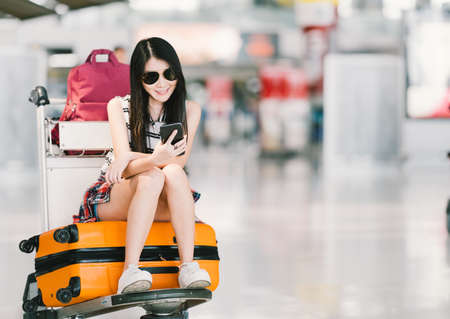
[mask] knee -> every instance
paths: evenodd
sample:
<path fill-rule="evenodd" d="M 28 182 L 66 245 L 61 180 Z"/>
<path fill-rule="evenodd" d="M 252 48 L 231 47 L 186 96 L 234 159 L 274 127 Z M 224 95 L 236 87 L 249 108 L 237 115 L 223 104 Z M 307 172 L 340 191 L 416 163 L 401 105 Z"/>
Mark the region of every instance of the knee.
<path fill-rule="evenodd" d="M 154 191 L 160 193 L 164 185 L 165 176 L 160 168 L 154 168 L 150 170 L 142 173 L 141 173 L 136 176 L 136 190 L 143 191 Z"/>
<path fill-rule="evenodd" d="M 165 179 L 165 183 L 170 185 L 174 185 L 178 184 L 183 183 L 186 181 L 186 174 L 182 167 L 176 164 L 169 164 L 162 169 Z"/>

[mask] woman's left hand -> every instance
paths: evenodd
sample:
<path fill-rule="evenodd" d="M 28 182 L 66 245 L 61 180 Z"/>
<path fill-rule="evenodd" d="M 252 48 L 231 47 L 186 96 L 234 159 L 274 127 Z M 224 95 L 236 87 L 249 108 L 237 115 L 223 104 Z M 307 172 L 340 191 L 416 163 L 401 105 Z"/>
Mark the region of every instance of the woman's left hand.
<path fill-rule="evenodd" d="M 106 181 L 110 184 L 119 183 L 124 179 L 122 175 L 132 158 L 130 152 L 127 152 L 116 159 L 112 162 L 108 168 L 106 173 L 105 176 Z"/>

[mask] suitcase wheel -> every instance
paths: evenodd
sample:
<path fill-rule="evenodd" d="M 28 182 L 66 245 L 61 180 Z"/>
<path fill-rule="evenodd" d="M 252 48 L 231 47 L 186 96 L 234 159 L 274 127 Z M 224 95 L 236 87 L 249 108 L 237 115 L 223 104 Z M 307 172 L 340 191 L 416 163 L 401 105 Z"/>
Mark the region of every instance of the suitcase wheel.
<path fill-rule="evenodd" d="M 55 230 L 54 234 L 53 232 L 53 237 L 56 242 L 61 243 L 72 243 L 77 242 L 79 238 L 78 233 L 78 229 L 76 225 L 69 225 L 69 226 L 59 229 Z"/>
<path fill-rule="evenodd" d="M 19 244 L 19 248 L 22 252 L 26 253 L 30 253 L 34 251 L 35 246 L 34 242 L 30 240 L 22 240 Z"/>
<path fill-rule="evenodd" d="M 58 290 L 56 296 L 57 300 L 61 302 L 62 303 L 68 303 L 71 301 L 73 296 L 72 291 L 70 288 L 62 288 Z"/>
<path fill-rule="evenodd" d="M 70 240 L 70 233 L 68 230 L 64 229 L 59 229 L 54 232 L 54 240 L 59 243 L 68 243 Z"/>
<path fill-rule="evenodd" d="M 72 277 L 69 282 L 69 286 L 64 288 L 60 288 L 57 292 L 56 295 L 56 299 L 62 303 L 69 303 L 72 299 L 74 297 L 78 297 L 80 294 L 81 288 L 81 284 L 80 277 Z"/>

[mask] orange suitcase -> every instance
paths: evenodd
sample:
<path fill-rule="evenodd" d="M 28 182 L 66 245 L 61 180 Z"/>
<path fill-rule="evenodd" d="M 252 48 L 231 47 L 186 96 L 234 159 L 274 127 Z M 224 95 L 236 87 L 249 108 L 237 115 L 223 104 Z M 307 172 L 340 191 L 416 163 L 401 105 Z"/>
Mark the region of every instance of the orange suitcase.
<path fill-rule="evenodd" d="M 118 281 L 122 271 L 125 251 L 126 222 L 106 221 L 104 222 L 72 224 L 62 228 L 55 229 L 21 242 L 21 251 L 31 252 L 36 247 L 35 265 L 37 284 L 42 302 L 46 307 L 56 307 L 69 305 L 102 296 L 112 295 L 116 293 Z M 178 288 L 178 267 L 180 263 L 175 235 L 171 223 L 167 222 L 155 222 L 152 226 L 140 258 L 140 268 L 152 273 L 153 279 L 152 289 L 173 288 Z M 195 227 L 194 258 L 203 269 L 207 270 L 211 278 L 211 286 L 207 288 L 213 292 L 217 287 L 219 282 L 219 259 L 215 234 L 212 227 L 203 223 L 196 223 Z"/>

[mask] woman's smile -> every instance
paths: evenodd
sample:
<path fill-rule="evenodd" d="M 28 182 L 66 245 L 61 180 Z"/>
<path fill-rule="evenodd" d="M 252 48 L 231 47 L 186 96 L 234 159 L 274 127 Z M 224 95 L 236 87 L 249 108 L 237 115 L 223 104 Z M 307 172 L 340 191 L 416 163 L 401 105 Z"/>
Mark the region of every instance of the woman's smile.
<path fill-rule="evenodd" d="M 164 95 L 168 93 L 169 89 L 169 87 L 165 87 L 167 88 L 159 89 L 155 89 L 155 92 L 160 95 Z"/>

